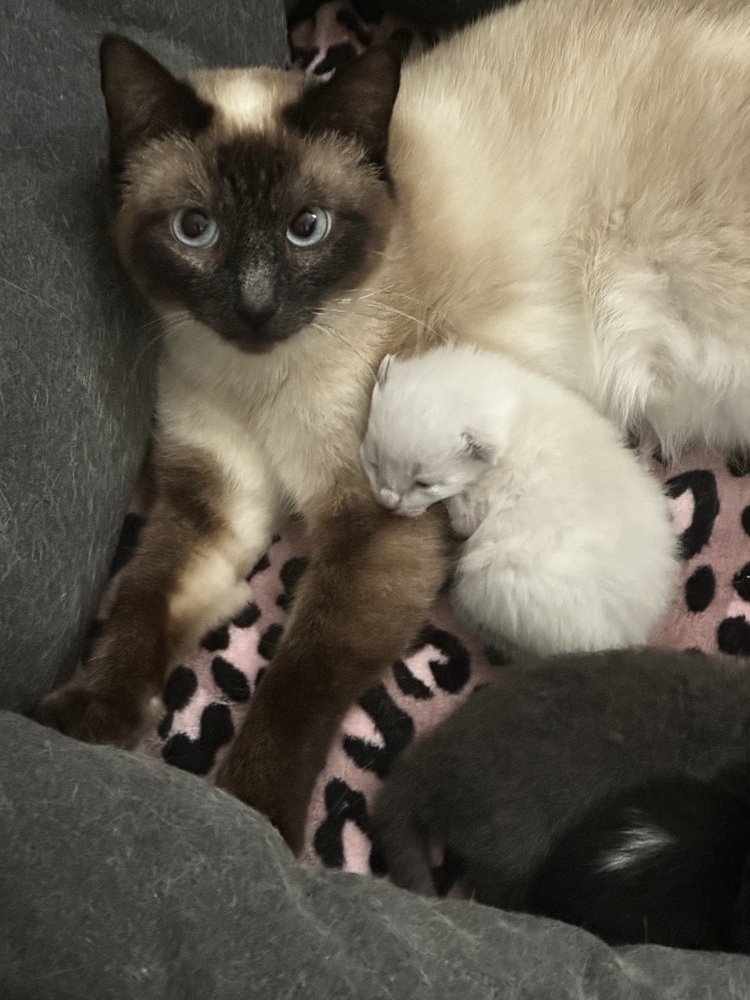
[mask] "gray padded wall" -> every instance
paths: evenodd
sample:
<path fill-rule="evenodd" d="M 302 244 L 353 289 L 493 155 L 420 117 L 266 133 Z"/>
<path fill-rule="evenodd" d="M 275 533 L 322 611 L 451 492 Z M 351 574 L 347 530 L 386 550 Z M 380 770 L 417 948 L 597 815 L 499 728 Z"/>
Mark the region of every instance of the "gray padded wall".
<path fill-rule="evenodd" d="M 283 62 L 285 50 L 282 0 L 166 0 L 28 0 L 17 4 L 3 0 L 0 4 L 0 391 L 0 706 L 25 708 L 74 666 L 85 627 L 100 593 L 123 516 L 145 450 L 153 398 L 153 353 L 147 349 L 154 332 L 143 326 L 147 318 L 126 287 L 106 237 L 100 166 L 105 151 L 106 123 L 98 79 L 98 41 L 105 31 L 121 32 L 139 41 L 178 71 L 200 64 Z"/>

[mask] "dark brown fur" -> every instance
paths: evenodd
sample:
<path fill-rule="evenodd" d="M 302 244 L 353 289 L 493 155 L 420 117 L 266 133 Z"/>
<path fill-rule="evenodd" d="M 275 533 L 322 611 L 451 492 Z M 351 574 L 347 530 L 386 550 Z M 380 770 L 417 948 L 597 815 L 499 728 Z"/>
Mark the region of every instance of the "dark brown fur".
<path fill-rule="evenodd" d="M 30 713 L 31 717 L 74 737 L 97 743 L 112 743 L 129 748 L 134 747 L 154 719 L 151 700 L 160 697 L 168 666 L 185 651 L 184 624 L 169 618 L 169 599 L 176 591 L 190 559 L 196 548 L 227 530 L 217 510 L 217 499 L 223 492 L 223 478 L 207 454 L 183 451 L 175 455 L 156 449 L 155 500 L 135 555 L 123 574 L 116 601 L 104 632 L 84 670 L 68 685 L 49 696 Z"/>

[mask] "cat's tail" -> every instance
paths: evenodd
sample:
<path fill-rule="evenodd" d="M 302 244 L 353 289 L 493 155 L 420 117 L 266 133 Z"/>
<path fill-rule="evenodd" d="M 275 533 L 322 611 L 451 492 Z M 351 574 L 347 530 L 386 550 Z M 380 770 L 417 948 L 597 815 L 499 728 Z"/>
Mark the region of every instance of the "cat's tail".
<path fill-rule="evenodd" d="M 400 785 L 386 782 L 371 816 L 369 829 L 374 849 L 384 862 L 389 876 L 399 886 L 425 896 L 435 897 L 437 893 L 429 858 L 429 844 L 427 836 L 413 810 L 413 803 Z"/>

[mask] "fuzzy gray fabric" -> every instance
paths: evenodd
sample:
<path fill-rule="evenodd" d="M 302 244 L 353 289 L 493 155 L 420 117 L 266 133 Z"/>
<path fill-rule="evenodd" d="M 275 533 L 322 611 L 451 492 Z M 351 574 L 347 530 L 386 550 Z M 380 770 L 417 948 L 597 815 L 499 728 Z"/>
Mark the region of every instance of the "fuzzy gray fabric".
<path fill-rule="evenodd" d="M 106 118 L 98 80 L 98 41 L 105 31 L 123 31 L 182 72 L 190 65 L 284 61 L 285 49 L 281 0 L 214 0 L 208 5 L 199 0 L 111 0 L 27 0 L 4 4 L 0 24 L 0 233 L 0 571 L 0 706 L 26 707 L 73 669 L 84 631 L 97 601 L 147 441 L 153 395 L 153 354 L 147 349 L 154 330 L 144 326 L 145 315 L 124 285 L 106 235 L 99 167 L 106 148 Z"/>
<path fill-rule="evenodd" d="M 460 902 L 429 901 L 355 874 L 313 873 L 300 869 L 275 831 L 259 815 L 199 779 L 132 754 L 78 744 L 8 714 L 0 720 L 0 993 L 4 1000 L 316 1000 L 670 1000 L 745 1000 L 750 994 L 750 962 L 746 958 L 645 947 L 616 951 L 576 928 Z"/>

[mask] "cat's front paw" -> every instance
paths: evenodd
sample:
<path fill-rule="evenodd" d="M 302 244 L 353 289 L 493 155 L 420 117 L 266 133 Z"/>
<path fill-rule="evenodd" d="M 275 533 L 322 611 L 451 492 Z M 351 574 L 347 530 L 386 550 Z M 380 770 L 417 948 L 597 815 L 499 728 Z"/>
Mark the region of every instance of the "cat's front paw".
<path fill-rule="evenodd" d="M 132 750 L 154 717 L 153 706 L 143 704 L 129 692 L 123 689 L 111 690 L 96 688 L 74 682 L 46 696 L 33 708 L 26 713 L 28 717 L 67 736 L 85 742 L 97 744 L 110 744 Z"/>
<path fill-rule="evenodd" d="M 280 833 L 294 854 L 298 855 L 303 847 L 306 815 L 307 797 L 299 794 L 299 787 L 292 776 L 274 767 L 273 762 L 262 754 L 258 756 L 243 753 L 235 743 L 230 749 L 216 776 L 216 785 L 267 817 Z"/>

